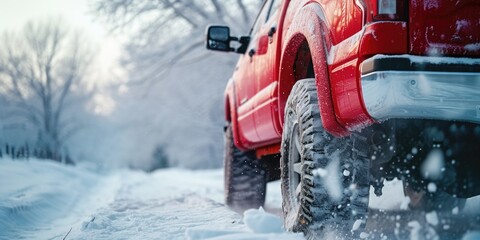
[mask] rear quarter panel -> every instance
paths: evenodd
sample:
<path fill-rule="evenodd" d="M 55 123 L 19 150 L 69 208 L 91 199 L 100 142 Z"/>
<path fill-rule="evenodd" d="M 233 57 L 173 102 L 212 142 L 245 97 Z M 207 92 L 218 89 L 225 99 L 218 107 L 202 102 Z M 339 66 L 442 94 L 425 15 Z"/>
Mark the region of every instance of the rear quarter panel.
<path fill-rule="evenodd" d="M 359 1 L 353 0 L 342 1 L 328 0 L 318 0 L 316 1 L 292 1 L 286 15 L 283 37 L 284 41 L 282 46 L 283 56 L 280 71 L 290 67 L 292 59 L 291 55 L 295 53 L 296 41 L 307 41 L 310 47 L 316 75 L 318 92 L 321 107 L 322 121 L 327 131 L 338 136 L 348 135 L 348 131 L 344 126 L 348 127 L 351 122 L 366 124 L 371 123 L 371 119 L 366 113 L 359 95 L 359 85 L 357 79 L 359 60 L 359 50 L 360 40 L 364 30 L 363 25 L 365 16 Z M 281 97 L 280 104 L 280 118 L 283 118 L 283 110 L 291 88 L 295 81 L 288 73 L 282 74 L 280 93 Z"/>

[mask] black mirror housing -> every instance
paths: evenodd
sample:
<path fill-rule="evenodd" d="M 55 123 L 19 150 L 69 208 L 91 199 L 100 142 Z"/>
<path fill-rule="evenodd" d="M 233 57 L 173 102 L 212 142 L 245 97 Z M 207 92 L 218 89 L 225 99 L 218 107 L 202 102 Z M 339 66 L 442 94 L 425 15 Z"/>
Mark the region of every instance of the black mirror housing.
<path fill-rule="evenodd" d="M 207 27 L 207 36 L 206 45 L 207 49 L 212 50 L 228 52 L 236 50 L 234 48 L 230 47 L 230 43 L 233 39 L 230 35 L 230 31 L 229 27 L 225 26 L 217 26 L 213 25 Z"/>
<path fill-rule="evenodd" d="M 250 41 L 250 37 L 248 36 L 241 36 L 238 40 L 238 41 L 240 44 L 240 45 L 236 50 L 236 52 L 242 54 L 246 53 L 246 51 Z"/>
<path fill-rule="evenodd" d="M 237 53 L 244 54 L 247 48 L 250 41 L 250 36 L 242 36 L 239 38 L 230 36 L 230 28 L 227 26 L 212 25 L 207 27 L 206 34 L 206 48 L 210 50 L 228 52 L 232 52 L 232 51 Z M 232 41 L 237 42 L 241 45 L 234 47 L 230 46 Z"/>

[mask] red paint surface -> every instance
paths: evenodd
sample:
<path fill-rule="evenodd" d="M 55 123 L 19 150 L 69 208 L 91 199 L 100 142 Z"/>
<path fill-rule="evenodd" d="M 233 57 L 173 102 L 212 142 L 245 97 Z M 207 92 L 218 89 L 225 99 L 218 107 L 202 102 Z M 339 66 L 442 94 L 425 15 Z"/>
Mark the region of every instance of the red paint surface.
<path fill-rule="evenodd" d="M 410 42 L 409 46 L 409 50 L 412 54 L 419 55 L 463 56 L 480 56 L 480 48 L 473 50 L 464 47 L 469 44 L 480 44 L 480 1 L 476 0 L 426 0 L 424 1 L 412 0 L 409 9 Z"/>
<path fill-rule="evenodd" d="M 465 50 L 465 44 L 480 43 L 480 0 L 420 0 L 402 1 L 399 14 L 381 19 L 392 19 L 396 21 L 380 21 L 376 14 L 376 0 L 355 1 L 319 0 L 285 0 L 278 11 L 273 13 L 267 21 L 265 12 L 258 16 L 263 21 L 256 24 L 247 53 L 240 58 L 231 84 L 227 87 L 226 94 L 229 103 L 225 110 L 231 114 L 225 118 L 233 124 L 235 142 L 240 149 L 263 149 L 279 143 L 281 139 L 285 104 L 295 81 L 299 80 L 306 70 L 306 65 L 294 65 L 302 53 L 302 46 L 308 45 L 314 68 L 323 127 L 334 136 L 345 136 L 355 129 L 375 123 L 365 110 L 361 94 L 359 67 L 363 60 L 377 54 L 413 54 L 422 55 L 431 54 L 432 42 L 442 54 L 457 56 L 480 56 L 480 50 Z M 267 36 L 271 28 L 275 26 L 275 34 L 271 37 Z M 256 53 L 249 57 L 248 52 L 253 49 Z M 266 6 L 272 1 L 267 1 Z"/>

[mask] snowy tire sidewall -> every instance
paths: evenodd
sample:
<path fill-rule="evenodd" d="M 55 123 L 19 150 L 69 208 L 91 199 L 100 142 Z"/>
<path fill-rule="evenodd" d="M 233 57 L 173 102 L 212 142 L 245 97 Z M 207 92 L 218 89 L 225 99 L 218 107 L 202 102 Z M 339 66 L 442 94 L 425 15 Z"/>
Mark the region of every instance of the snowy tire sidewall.
<path fill-rule="evenodd" d="M 231 125 L 227 125 L 225 133 L 225 145 L 224 168 L 224 185 L 225 203 L 231 208 L 237 211 L 242 211 L 251 208 L 258 208 L 264 204 L 265 200 L 267 177 L 267 170 L 263 162 L 257 159 L 256 158 L 254 153 L 250 151 L 246 152 L 239 150 L 234 144 Z"/>
<path fill-rule="evenodd" d="M 336 138 L 327 133 L 322 126 L 316 88 L 315 79 L 305 79 L 297 82 L 293 88 L 286 104 L 284 130 L 282 137 L 281 156 L 281 176 L 283 203 L 284 224 L 286 229 L 290 231 L 303 231 L 310 240 L 332 232 L 341 238 L 347 238 L 356 237 L 364 227 L 368 208 L 369 182 L 369 163 L 367 151 L 368 147 L 354 135 L 343 138 Z M 296 133 L 301 144 L 299 151 L 301 167 L 292 168 L 292 153 Z M 334 199 L 330 193 L 328 177 L 338 178 L 338 196 Z M 292 171 L 299 171 L 301 168 L 299 186 L 297 191 L 292 189 Z M 317 174 L 318 169 L 328 169 L 334 170 L 325 176 Z M 292 193 L 297 193 L 294 197 Z"/>

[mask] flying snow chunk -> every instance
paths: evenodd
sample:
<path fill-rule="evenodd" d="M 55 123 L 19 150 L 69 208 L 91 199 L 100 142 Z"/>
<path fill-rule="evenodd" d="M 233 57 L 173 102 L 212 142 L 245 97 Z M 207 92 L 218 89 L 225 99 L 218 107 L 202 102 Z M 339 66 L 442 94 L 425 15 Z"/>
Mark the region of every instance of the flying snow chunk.
<path fill-rule="evenodd" d="M 402 200 L 401 204 L 400 205 L 400 209 L 403 210 L 407 210 L 411 201 L 411 199 L 407 196 L 405 196 Z"/>
<path fill-rule="evenodd" d="M 457 215 L 459 212 L 459 208 L 458 207 L 454 207 L 452 210 L 452 214 L 455 215 Z"/>
<path fill-rule="evenodd" d="M 462 239 L 463 240 L 480 240 L 480 231 L 476 231 L 474 232 L 469 232 L 464 235 Z"/>
<path fill-rule="evenodd" d="M 427 156 L 421 167 L 421 171 L 422 175 L 425 179 L 439 180 L 442 176 L 442 172 L 445 166 L 444 157 L 443 151 L 439 149 L 435 149 L 431 151 L 430 152 Z"/>
<path fill-rule="evenodd" d="M 261 206 L 259 209 L 250 209 L 244 212 L 244 216 L 243 220 L 245 224 L 252 232 L 257 233 L 279 233 L 283 232 L 282 225 L 282 220 L 278 216 L 265 212 Z"/>
<path fill-rule="evenodd" d="M 437 213 L 435 211 L 431 211 L 433 212 L 426 213 L 426 218 L 427 222 L 434 226 L 438 225 L 439 221 Z"/>
<path fill-rule="evenodd" d="M 417 221 L 411 221 L 406 225 L 411 228 L 410 235 L 410 239 L 423 239 L 420 232 L 422 228 L 421 224 Z"/>
<path fill-rule="evenodd" d="M 359 219 L 360 220 L 356 220 L 354 223 L 351 231 L 353 232 L 357 230 L 361 227 L 362 223 L 364 223 L 364 221 Z"/>
<path fill-rule="evenodd" d="M 339 201 L 342 197 L 343 188 L 341 182 L 340 177 L 336 173 L 340 173 L 340 161 L 338 156 L 334 156 L 334 160 L 324 169 L 318 168 L 312 171 L 313 175 L 321 177 L 323 181 L 328 193 L 330 198 L 334 201 Z M 345 176 L 349 175 L 350 175 L 350 172 L 347 170 L 341 173 Z"/>
<path fill-rule="evenodd" d="M 360 235 L 360 239 L 365 239 L 369 237 L 369 234 L 364 232 L 361 232 Z"/>
<path fill-rule="evenodd" d="M 418 153 L 418 149 L 415 147 L 411 149 L 411 153 L 416 155 Z"/>
<path fill-rule="evenodd" d="M 431 182 L 430 184 L 429 182 L 427 189 L 428 187 L 428 191 L 432 193 L 436 192 L 437 188 L 436 184 Z"/>
<path fill-rule="evenodd" d="M 313 175 L 316 176 L 322 177 L 322 178 L 328 175 L 328 171 L 324 169 L 320 168 L 316 168 L 318 169 L 314 169 L 312 172 Z"/>

